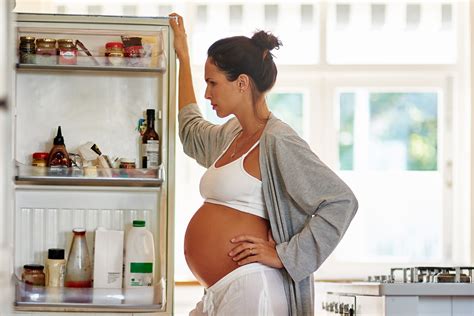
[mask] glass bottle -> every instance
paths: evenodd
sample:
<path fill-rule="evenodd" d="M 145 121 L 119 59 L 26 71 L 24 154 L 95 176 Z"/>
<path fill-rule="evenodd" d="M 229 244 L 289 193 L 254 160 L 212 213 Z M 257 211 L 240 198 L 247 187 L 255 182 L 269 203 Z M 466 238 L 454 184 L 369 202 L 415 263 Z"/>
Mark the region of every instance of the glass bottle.
<path fill-rule="evenodd" d="M 155 130 L 154 126 L 155 118 L 155 109 L 147 109 L 147 127 L 145 131 L 142 136 L 142 168 L 153 169 L 158 169 L 159 165 L 159 153 L 160 141 L 159 136 Z"/>
<path fill-rule="evenodd" d="M 70 250 L 66 267 L 65 282 L 65 287 L 84 288 L 92 287 L 92 268 L 85 236 L 86 230 L 83 228 L 73 228 L 73 238 L 71 248 Z"/>

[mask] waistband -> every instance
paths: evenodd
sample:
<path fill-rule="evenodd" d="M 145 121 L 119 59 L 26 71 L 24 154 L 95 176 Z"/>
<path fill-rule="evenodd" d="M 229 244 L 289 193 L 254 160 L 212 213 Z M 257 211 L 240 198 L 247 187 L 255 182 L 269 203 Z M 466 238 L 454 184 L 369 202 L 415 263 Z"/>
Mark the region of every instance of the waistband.
<path fill-rule="evenodd" d="M 221 290 L 225 286 L 231 282 L 243 276 L 251 273 L 256 272 L 271 270 L 278 270 L 278 269 L 270 267 L 261 263 L 251 263 L 242 266 L 232 271 L 219 280 L 214 284 L 210 287 L 205 290 L 207 291 L 211 291 L 215 292 Z"/>
<path fill-rule="evenodd" d="M 235 280 L 241 277 L 255 272 L 272 271 L 279 271 L 278 269 L 270 267 L 261 263 L 251 263 L 242 266 L 232 271 L 226 275 L 210 287 L 205 289 L 205 293 L 202 299 L 203 305 L 203 312 L 210 316 L 214 315 L 214 293 L 218 292 L 224 287 Z"/>

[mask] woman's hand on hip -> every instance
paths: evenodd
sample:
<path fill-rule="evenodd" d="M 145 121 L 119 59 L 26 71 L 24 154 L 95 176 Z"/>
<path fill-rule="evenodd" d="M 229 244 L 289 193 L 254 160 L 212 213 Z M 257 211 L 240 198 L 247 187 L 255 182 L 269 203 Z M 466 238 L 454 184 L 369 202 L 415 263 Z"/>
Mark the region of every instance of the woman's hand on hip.
<path fill-rule="evenodd" d="M 183 18 L 176 13 L 172 13 L 169 15 L 170 19 L 170 25 L 174 33 L 174 45 L 175 51 L 179 60 L 182 61 L 186 58 L 189 58 L 189 52 L 187 42 L 187 37 L 184 25 Z"/>
<path fill-rule="evenodd" d="M 238 245 L 231 250 L 228 255 L 239 265 L 244 265 L 249 263 L 258 262 L 274 268 L 283 268 L 283 265 L 276 251 L 276 243 L 273 238 L 270 229 L 268 232 L 268 240 L 249 235 L 240 235 L 231 239 L 231 242 Z"/>

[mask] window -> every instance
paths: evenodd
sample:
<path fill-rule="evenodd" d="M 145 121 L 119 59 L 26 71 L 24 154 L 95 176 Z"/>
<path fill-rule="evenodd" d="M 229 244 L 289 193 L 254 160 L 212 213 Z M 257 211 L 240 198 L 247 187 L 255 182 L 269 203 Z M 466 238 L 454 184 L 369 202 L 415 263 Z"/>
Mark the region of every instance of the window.
<path fill-rule="evenodd" d="M 418 27 L 420 23 L 420 20 L 421 8 L 419 4 L 408 4 L 406 8 L 406 20 L 407 28 L 412 29 L 414 29 Z"/>
<path fill-rule="evenodd" d="M 381 4 L 374 4 L 372 5 L 371 6 L 371 13 L 372 27 L 374 28 L 378 28 L 382 27 L 385 23 L 385 10 L 386 6 Z"/>
<path fill-rule="evenodd" d="M 240 26 L 242 22 L 243 18 L 243 5 L 230 5 L 229 8 L 229 17 L 230 25 L 233 26 Z"/>
<path fill-rule="evenodd" d="M 301 24 L 306 27 L 311 26 L 314 21 L 314 18 L 313 5 L 307 4 L 303 4 L 305 5 L 301 5 L 300 13 L 301 15 Z"/>
<path fill-rule="evenodd" d="M 274 5 L 273 4 L 269 5 L 265 5 L 264 8 L 264 15 L 266 27 L 271 29 L 275 28 L 278 22 L 278 5 Z"/>

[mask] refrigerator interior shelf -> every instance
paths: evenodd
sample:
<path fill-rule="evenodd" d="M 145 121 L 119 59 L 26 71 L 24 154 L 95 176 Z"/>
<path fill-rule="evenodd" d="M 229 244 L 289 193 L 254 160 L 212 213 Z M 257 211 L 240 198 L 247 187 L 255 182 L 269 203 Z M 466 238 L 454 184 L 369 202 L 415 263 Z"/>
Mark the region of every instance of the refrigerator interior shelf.
<path fill-rule="evenodd" d="M 159 187 L 163 183 L 164 175 L 164 171 L 162 166 L 158 169 L 105 169 L 95 168 L 90 171 L 77 168 L 53 168 L 28 166 L 17 162 L 16 169 L 15 179 L 17 183 L 25 184 L 62 185 L 104 186 L 128 186 L 151 187 Z"/>
<path fill-rule="evenodd" d="M 159 54 L 156 58 L 146 57 L 136 58 L 120 57 L 118 62 L 111 64 L 107 57 L 89 56 L 77 56 L 77 64 L 59 64 L 56 60 L 56 56 L 49 56 L 52 58 L 52 62 L 47 62 L 43 63 L 39 61 L 35 63 L 17 63 L 16 65 L 17 69 L 38 70 L 80 70 L 103 71 L 116 71 L 137 72 L 141 72 L 164 73 L 166 70 L 166 56 L 163 54 Z"/>
<path fill-rule="evenodd" d="M 44 311 L 93 311 L 100 312 L 113 311 L 128 312 L 161 311 L 164 309 L 164 283 L 149 287 L 145 287 L 114 289 L 82 288 L 57 288 L 33 286 L 26 284 L 14 276 L 15 286 L 15 309 L 29 311 L 39 310 Z"/>

